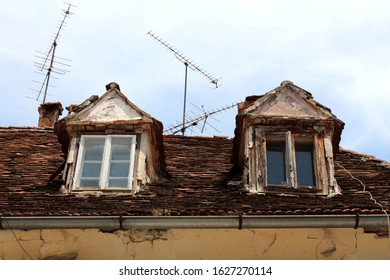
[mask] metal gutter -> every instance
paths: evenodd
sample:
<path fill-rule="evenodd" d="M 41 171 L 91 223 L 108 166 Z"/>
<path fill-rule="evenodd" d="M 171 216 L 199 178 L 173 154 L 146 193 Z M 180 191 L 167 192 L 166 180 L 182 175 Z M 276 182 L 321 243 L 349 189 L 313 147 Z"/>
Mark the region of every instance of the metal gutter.
<path fill-rule="evenodd" d="M 356 228 L 361 227 L 380 228 L 389 227 L 388 220 L 388 216 L 382 215 L 291 215 L 255 216 L 139 216 L 135 217 L 131 216 L 73 216 L 43 217 L 39 216 L 31 217 L 0 217 L 0 229 L 4 230 L 8 229 L 21 230 L 44 229 L 90 229 L 113 230 L 142 229 L 249 229 L 272 228 Z"/>

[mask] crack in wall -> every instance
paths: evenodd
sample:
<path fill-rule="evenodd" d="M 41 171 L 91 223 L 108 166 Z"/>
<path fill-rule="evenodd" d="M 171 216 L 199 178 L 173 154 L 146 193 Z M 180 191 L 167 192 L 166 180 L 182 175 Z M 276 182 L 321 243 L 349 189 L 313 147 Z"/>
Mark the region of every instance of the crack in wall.
<path fill-rule="evenodd" d="M 255 259 L 258 259 L 258 256 L 256 248 L 256 232 L 254 230 L 248 229 L 247 230 L 252 233 L 252 240 L 251 244 L 252 244 L 251 248 L 253 249 L 253 253 L 255 257 Z"/>
<path fill-rule="evenodd" d="M 275 243 L 277 239 L 277 232 L 275 232 L 274 236 L 273 234 L 273 239 L 269 245 L 263 252 L 263 256 L 268 252 Z"/>

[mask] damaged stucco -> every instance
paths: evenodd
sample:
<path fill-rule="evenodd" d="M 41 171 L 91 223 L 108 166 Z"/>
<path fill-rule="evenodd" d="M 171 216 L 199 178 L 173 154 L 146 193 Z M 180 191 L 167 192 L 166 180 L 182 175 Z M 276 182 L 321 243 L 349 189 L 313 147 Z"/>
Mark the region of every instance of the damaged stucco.
<path fill-rule="evenodd" d="M 14 259 L 30 259 L 16 241 L 15 236 L 28 254 L 34 259 L 179 259 L 323 259 L 387 259 L 389 255 L 389 241 L 388 236 L 380 237 L 374 233 L 365 233 L 363 229 L 312 229 L 203 229 L 199 230 L 187 229 L 153 230 L 140 229 L 122 230 L 107 232 L 92 229 L 42 230 L 30 230 L 26 231 L 14 230 L 14 234 L 9 230 L 1 230 L 0 235 L 0 258 L 5 260 Z"/>

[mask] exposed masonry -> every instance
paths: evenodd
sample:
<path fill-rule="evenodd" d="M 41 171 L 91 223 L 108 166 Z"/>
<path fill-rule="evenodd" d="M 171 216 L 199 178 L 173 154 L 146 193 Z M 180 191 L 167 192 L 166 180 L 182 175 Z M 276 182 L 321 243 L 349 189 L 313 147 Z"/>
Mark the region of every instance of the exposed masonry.
<path fill-rule="evenodd" d="M 321 240 L 317 247 L 317 251 L 325 257 L 329 257 L 330 256 L 337 250 L 336 245 L 332 238 L 332 232 L 328 229 L 324 229 L 324 235 Z"/>
<path fill-rule="evenodd" d="M 48 102 L 50 103 L 41 104 L 39 108 L 38 107 L 39 115 L 38 127 L 48 127 L 53 128 L 55 123 L 58 121 L 59 117 L 62 113 L 63 109 L 61 103 L 57 102 Z"/>

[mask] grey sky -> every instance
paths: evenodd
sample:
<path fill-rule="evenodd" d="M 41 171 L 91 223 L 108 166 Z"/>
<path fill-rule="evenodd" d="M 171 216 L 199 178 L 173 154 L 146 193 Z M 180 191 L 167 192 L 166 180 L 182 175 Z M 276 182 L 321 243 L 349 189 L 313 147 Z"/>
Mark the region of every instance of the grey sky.
<path fill-rule="evenodd" d="M 249 95 L 262 94 L 280 85 L 281 80 L 289 80 L 311 92 L 316 100 L 330 108 L 335 115 L 346 123 L 341 144 L 345 148 L 372 155 L 390 161 L 389 91 L 390 65 L 390 1 L 290 1 L 210 0 L 183 1 L 133 0 L 110 0 L 88 1 L 76 0 L 71 3 L 77 6 L 59 40 L 57 55 L 71 60 L 71 72 L 57 80 L 53 80 L 47 101 L 59 101 L 65 106 L 80 103 L 91 95 L 104 93 L 106 84 L 112 81 L 119 82 L 122 91 L 135 104 L 163 122 L 165 128 L 181 119 L 183 103 L 184 65 L 176 57 L 145 34 L 151 30 L 163 38 L 214 76 L 219 78 L 222 86 L 216 90 L 201 74 L 190 70 L 188 74 L 188 88 L 187 113 L 201 113 L 192 103 L 210 110 L 242 100 Z M 35 71 L 33 64 L 35 51 L 45 51 L 56 28 L 57 21 L 61 19 L 61 9 L 66 7 L 62 0 L 16 0 L 2 2 L 0 13 L 0 33 L 1 97 L 0 126 L 21 126 L 37 124 L 39 103 L 24 96 L 37 96 L 28 88 L 38 88 L 31 80 L 44 80 Z M 216 131 L 209 126 L 203 135 L 234 135 L 234 120 L 236 109 L 214 116 L 218 119 L 209 122 L 221 132 Z M 200 134 L 199 130 L 188 131 L 188 135 Z"/>

